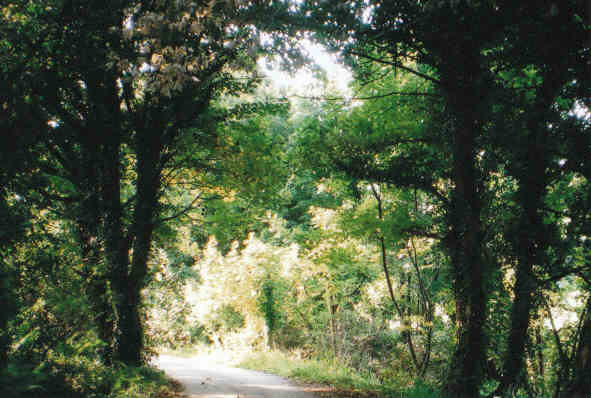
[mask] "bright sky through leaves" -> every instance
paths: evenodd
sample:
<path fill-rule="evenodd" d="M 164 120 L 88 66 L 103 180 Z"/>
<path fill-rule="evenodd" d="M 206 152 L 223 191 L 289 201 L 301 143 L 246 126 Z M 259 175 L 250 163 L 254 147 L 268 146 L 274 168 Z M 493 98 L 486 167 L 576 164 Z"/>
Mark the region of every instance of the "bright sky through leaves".
<path fill-rule="evenodd" d="M 309 69 L 300 69 L 294 74 L 282 71 L 278 65 L 268 61 L 269 60 L 261 59 L 259 64 L 264 74 L 272 81 L 274 86 L 280 90 L 284 90 L 288 93 L 303 96 L 320 96 L 324 92 L 322 82 L 320 82 L 314 72 Z M 351 72 L 345 68 L 336 55 L 330 53 L 322 46 L 305 40 L 304 47 L 313 61 L 326 73 L 326 84 L 329 89 L 336 89 L 341 93 L 347 93 L 349 90 L 348 86 L 352 79 Z"/>

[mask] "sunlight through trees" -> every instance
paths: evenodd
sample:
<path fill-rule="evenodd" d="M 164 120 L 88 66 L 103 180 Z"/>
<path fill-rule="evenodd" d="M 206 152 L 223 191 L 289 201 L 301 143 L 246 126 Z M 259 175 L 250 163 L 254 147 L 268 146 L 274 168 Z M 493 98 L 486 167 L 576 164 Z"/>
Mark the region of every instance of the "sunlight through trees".
<path fill-rule="evenodd" d="M 391 391 L 450 397 L 588 397 L 591 393 L 591 187 L 591 54 L 589 9 L 582 0 L 555 2 L 460 1 L 206 0 L 151 1 L 7 0 L 0 3 L 0 287 L 0 392 L 7 397 L 151 396 L 174 389 L 166 377 L 149 366 L 149 358 L 162 349 L 283 350 L 298 358 L 329 360 Z M 312 62 L 320 48 L 340 64 L 330 71 Z M 289 88 L 285 72 L 295 73 L 297 88 Z"/>

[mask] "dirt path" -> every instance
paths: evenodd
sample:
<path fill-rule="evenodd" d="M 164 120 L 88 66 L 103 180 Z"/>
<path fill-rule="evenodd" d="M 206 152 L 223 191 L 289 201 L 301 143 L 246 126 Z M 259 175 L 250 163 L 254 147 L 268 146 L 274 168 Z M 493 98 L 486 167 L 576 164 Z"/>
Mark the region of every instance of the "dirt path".
<path fill-rule="evenodd" d="M 170 376 L 176 379 L 186 387 L 185 394 L 191 398 L 316 398 L 319 396 L 303 387 L 299 387 L 278 376 L 247 370 L 228 367 L 213 363 L 205 358 L 184 358 L 162 355 L 154 363 Z"/>

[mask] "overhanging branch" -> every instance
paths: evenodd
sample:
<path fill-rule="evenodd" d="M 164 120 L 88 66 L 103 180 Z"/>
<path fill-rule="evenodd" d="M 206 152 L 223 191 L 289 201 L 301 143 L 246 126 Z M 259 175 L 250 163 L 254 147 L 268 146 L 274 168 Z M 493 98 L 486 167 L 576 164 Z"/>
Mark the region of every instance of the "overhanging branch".
<path fill-rule="evenodd" d="M 163 218 L 155 222 L 155 226 L 163 223 L 177 218 L 185 214 L 194 208 L 195 203 L 201 198 L 201 193 L 199 193 L 192 201 L 189 205 L 182 210 L 176 213 L 171 216 Z"/>
<path fill-rule="evenodd" d="M 367 54 L 361 53 L 355 51 L 351 51 L 351 54 L 360 57 L 370 60 L 374 62 L 390 66 L 395 68 L 399 68 L 424 79 L 432 82 L 440 86 L 442 85 L 442 82 L 437 79 L 433 77 L 406 66 L 396 61 L 389 61 L 372 56 Z"/>

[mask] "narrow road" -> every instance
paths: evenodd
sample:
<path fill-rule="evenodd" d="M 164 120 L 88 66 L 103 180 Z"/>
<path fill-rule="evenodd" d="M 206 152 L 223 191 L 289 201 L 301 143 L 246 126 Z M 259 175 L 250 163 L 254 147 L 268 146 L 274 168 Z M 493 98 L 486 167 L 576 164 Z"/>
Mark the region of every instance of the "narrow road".
<path fill-rule="evenodd" d="M 184 358 L 162 355 L 154 363 L 170 376 L 182 383 L 186 389 L 184 393 L 191 398 L 318 398 L 315 394 L 303 387 L 299 387 L 278 376 L 247 370 L 228 367 L 212 363 L 206 359 L 197 357 L 193 358 Z"/>

